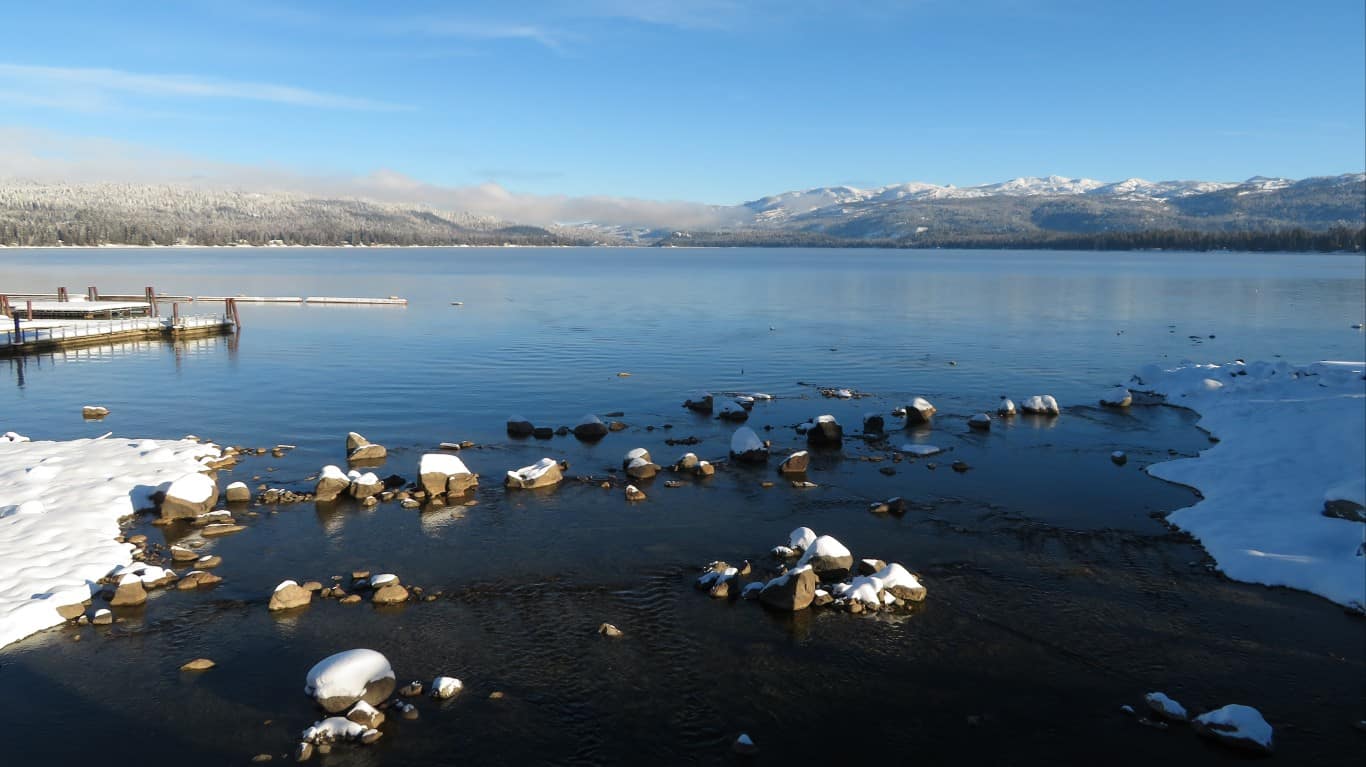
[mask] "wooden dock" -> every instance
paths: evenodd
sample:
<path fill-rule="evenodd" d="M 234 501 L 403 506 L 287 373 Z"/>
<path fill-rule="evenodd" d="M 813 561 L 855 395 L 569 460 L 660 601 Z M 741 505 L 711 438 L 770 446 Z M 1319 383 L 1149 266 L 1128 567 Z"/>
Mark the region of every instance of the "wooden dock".
<path fill-rule="evenodd" d="M 316 296 L 165 296 L 148 285 L 142 294 L 102 294 L 93 286 L 87 288 L 84 296 L 71 297 L 63 286 L 54 294 L 0 292 L 0 357 L 11 357 L 77 347 L 149 339 L 175 340 L 227 334 L 241 329 L 238 303 L 407 306 L 407 300 L 396 296 L 379 298 Z M 223 303 L 223 313 L 208 315 L 183 315 L 180 310 L 181 303 Z M 170 316 L 163 316 L 162 306 L 170 302 Z"/>
<path fill-rule="evenodd" d="M 178 340 L 230 334 L 238 327 L 230 316 L 139 317 L 110 320 L 29 320 L 13 319 L 13 327 L 0 328 L 0 358 L 44 353 L 72 348 L 151 339 Z"/>

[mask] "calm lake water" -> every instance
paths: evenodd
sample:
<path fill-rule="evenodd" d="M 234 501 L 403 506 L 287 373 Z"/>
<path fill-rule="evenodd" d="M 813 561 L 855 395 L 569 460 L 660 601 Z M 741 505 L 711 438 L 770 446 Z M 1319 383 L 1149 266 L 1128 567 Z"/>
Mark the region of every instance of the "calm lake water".
<path fill-rule="evenodd" d="M 168 755 L 207 764 L 241 764 L 260 752 L 283 756 L 317 715 L 302 691 L 304 672 L 323 655 L 357 646 L 384 651 L 401 678 L 462 677 L 467 691 L 445 705 L 422 701 L 419 721 L 391 721 L 379 745 L 335 750 L 322 764 L 730 763 L 733 737 L 749 731 L 767 762 L 807 759 L 1033 764 L 1238 761 L 1179 726 L 1159 732 L 1118 711 L 1161 689 L 1197 711 L 1235 702 L 1258 706 L 1277 728 L 1278 762 L 1357 765 L 1361 761 L 1366 622 L 1312 595 L 1230 583 L 1207 571 L 1203 552 L 1154 518 L 1194 501 L 1194 493 L 1145 476 L 1142 466 L 1209 445 L 1190 412 L 1149 405 L 1122 414 L 1093 407 L 1099 395 L 1150 361 L 1362 359 L 1366 264 L 1360 256 L 820 250 L 500 249 L 0 250 L 0 291 L 29 292 L 96 285 L 105 293 L 297 295 L 406 296 L 407 308 L 243 305 L 240 335 L 175 344 L 138 343 L 0 362 L 0 426 L 46 440 L 98 435 L 177 437 L 190 432 L 226 445 L 298 445 L 285 458 L 249 458 L 219 479 L 305 490 L 321 465 L 344 462 L 344 435 L 353 429 L 391 449 L 384 471 L 415 479 L 417 458 L 443 441 L 474 440 L 461 457 L 485 478 L 475 506 L 431 512 L 304 505 L 257 508 L 246 532 L 210 543 L 226 581 L 211 592 L 163 592 L 110 628 L 54 629 L 0 651 L 0 688 L 17 762 L 140 764 Z M 732 428 L 681 408 L 698 391 L 771 393 L 749 420 L 780 452 L 805 446 L 792 424 L 829 412 L 855 434 L 865 412 L 886 413 L 920 394 L 940 408 L 933 431 L 897 433 L 883 446 L 852 440 L 814 457 L 811 489 L 761 486 L 773 469 L 729 466 L 712 479 L 669 490 L 657 479 L 640 505 L 590 483 L 568 483 L 553 494 L 506 494 L 500 475 L 547 455 L 571 462 L 571 474 L 606 476 L 634 446 L 667 465 L 687 450 L 724 459 Z M 836 536 L 854 551 L 923 572 L 930 597 L 914 614 L 869 617 L 830 612 L 776 615 L 748 602 L 713 601 L 690 586 L 698 567 L 714 559 L 758 561 L 799 524 Z M 322 602 L 284 617 L 267 614 L 267 595 L 282 578 L 322 580 L 360 568 L 394 572 L 442 597 L 389 610 Z M 508 439 L 503 424 L 513 413 L 551 427 L 617 411 L 630 427 L 597 443 Z M 1037 393 L 1053 393 L 1067 410 L 1058 420 L 1019 418 L 984 435 L 967 431 L 968 416 Z M 929 441 L 951 451 L 932 461 L 871 463 L 905 441 Z M 913 501 L 903 518 L 868 514 L 867 503 L 898 494 Z M 196 655 L 216 659 L 217 670 L 185 677 L 176 668 Z M 816 387 L 849 387 L 870 396 L 853 400 L 823 399 Z M 82 421 L 82 404 L 110 407 L 103 422 Z M 614 643 L 594 632 L 606 620 L 628 634 Z M 137 524 L 157 542 L 189 533 Z M 664 444 L 685 435 L 702 440 L 692 448 Z M 1130 454 L 1123 468 L 1108 459 L 1116 448 Z"/>

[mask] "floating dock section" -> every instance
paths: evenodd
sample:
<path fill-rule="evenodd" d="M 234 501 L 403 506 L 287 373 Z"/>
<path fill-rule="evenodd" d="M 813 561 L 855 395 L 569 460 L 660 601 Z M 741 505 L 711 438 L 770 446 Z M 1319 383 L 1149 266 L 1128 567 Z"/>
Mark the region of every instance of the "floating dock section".
<path fill-rule="evenodd" d="M 350 297 L 252 296 L 160 296 L 153 287 L 146 287 L 142 296 L 119 294 L 101 295 L 94 286 L 88 287 L 84 296 L 71 296 L 63 286 L 54 294 L 0 292 L 0 358 L 47 352 L 67 348 L 155 338 L 175 340 L 233 333 L 241 327 L 238 303 L 272 303 L 407 306 L 407 299 L 394 296 L 379 298 Z M 182 315 L 180 303 L 224 303 L 223 313 L 206 315 Z M 170 316 L 163 316 L 161 304 L 170 303 Z"/>

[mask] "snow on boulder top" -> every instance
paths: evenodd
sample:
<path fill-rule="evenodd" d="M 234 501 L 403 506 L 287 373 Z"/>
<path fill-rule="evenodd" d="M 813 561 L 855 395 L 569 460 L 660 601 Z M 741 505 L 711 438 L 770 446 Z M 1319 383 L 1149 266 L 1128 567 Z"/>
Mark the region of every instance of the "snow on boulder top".
<path fill-rule="evenodd" d="M 17 432 L 9 431 L 0 436 L 0 441 L 17 443 L 20 442 L 29 442 L 31 438 L 18 434 Z"/>
<path fill-rule="evenodd" d="M 578 421 L 576 425 L 581 426 L 596 424 L 601 424 L 605 423 L 597 416 L 592 414 L 587 414 Z"/>
<path fill-rule="evenodd" d="M 381 481 L 379 477 L 372 472 L 366 472 L 354 478 L 353 481 L 361 485 L 370 485 L 379 484 Z"/>
<path fill-rule="evenodd" d="M 998 406 L 998 414 L 1005 415 L 1011 415 L 1016 413 L 1016 405 L 1011 399 L 1003 397 Z"/>
<path fill-rule="evenodd" d="M 757 392 L 750 395 L 754 400 L 761 400 L 765 401 L 774 399 L 771 394 Z"/>
<path fill-rule="evenodd" d="M 751 427 L 740 427 L 734 434 L 731 441 L 731 452 L 738 455 L 754 451 L 760 451 L 764 449 L 763 442 Z"/>
<path fill-rule="evenodd" d="M 335 716 L 327 718 L 315 723 L 301 733 L 301 739 L 309 743 L 328 743 L 339 741 L 355 740 L 361 737 L 368 728 L 364 725 L 350 720 L 341 716 Z"/>
<path fill-rule="evenodd" d="M 1056 414 L 1060 413 L 1060 408 L 1055 398 L 1050 395 L 1034 395 L 1024 400 L 1021 406 L 1026 412 L 1046 414 Z"/>
<path fill-rule="evenodd" d="M 898 449 L 902 452 L 918 456 L 927 456 L 936 454 L 942 452 L 942 448 L 933 445 L 925 444 L 912 444 L 908 443 L 903 445 Z"/>
<path fill-rule="evenodd" d="M 625 456 L 625 461 L 628 465 L 633 461 L 637 459 L 647 458 L 649 455 L 648 451 L 644 448 L 636 448 L 629 451 Z"/>
<path fill-rule="evenodd" d="M 182 476 L 172 482 L 165 492 L 167 497 L 175 497 L 193 503 L 201 503 L 210 499 L 216 492 L 216 486 L 213 480 L 205 474 L 197 473 L 190 473 Z"/>
<path fill-rule="evenodd" d="M 546 457 L 529 466 L 523 467 L 515 471 L 509 471 L 508 474 L 522 480 L 528 481 L 536 479 L 542 476 L 547 472 L 558 465 L 554 459 Z"/>
<path fill-rule="evenodd" d="M 363 696 L 369 684 L 388 678 L 394 678 L 394 673 L 387 658 L 379 652 L 369 649 L 353 649 L 329 656 L 316 664 L 307 672 L 304 693 L 319 699 Z"/>
<path fill-rule="evenodd" d="M 1251 745 L 1261 750 L 1270 752 L 1273 748 L 1273 730 L 1256 708 L 1237 704 L 1231 704 L 1196 717 L 1193 721 L 1198 728 L 1220 738 Z"/>
<path fill-rule="evenodd" d="M 1162 692 L 1151 692 L 1144 696 L 1145 702 L 1153 711 L 1166 718 L 1183 721 L 1188 718 L 1188 713 L 1182 705 Z"/>
<path fill-rule="evenodd" d="M 899 586 L 912 589 L 917 589 L 923 587 L 918 579 L 898 563 L 891 563 L 873 575 L 881 582 L 881 588 L 888 589 Z"/>
<path fill-rule="evenodd" d="M 383 573 L 372 576 L 369 581 L 370 586 L 377 589 L 390 583 L 394 583 L 399 581 L 398 575 L 390 573 Z"/>
<path fill-rule="evenodd" d="M 293 586 L 298 586 L 297 582 L 293 580 L 284 580 L 279 584 L 275 587 L 274 592 L 278 592 L 286 588 Z"/>
<path fill-rule="evenodd" d="M 851 553 L 845 546 L 832 536 L 826 535 L 820 535 L 806 549 L 798 563 L 798 567 L 808 564 L 814 557 L 835 558 L 852 557 Z"/>
<path fill-rule="evenodd" d="M 838 423 L 833 415 L 826 414 L 818 416 L 815 420 L 815 423 Z"/>
<path fill-rule="evenodd" d="M 815 532 L 807 527 L 800 527 L 790 532 L 788 546 L 792 549 L 798 551 L 805 551 L 817 538 Z"/>
<path fill-rule="evenodd" d="M 334 479 L 348 481 L 350 478 L 338 467 L 334 465 L 327 465 L 320 471 L 320 478 L 325 479 Z"/>
<path fill-rule="evenodd" d="M 878 579 L 864 576 L 856 577 L 845 589 L 840 590 L 840 596 L 845 599 L 865 603 L 877 603 L 881 601 L 879 594 L 882 589 L 882 585 Z"/>
<path fill-rule="evenodd" d="M 909 406 L 911 408 L 922 412 L 935 410 L 934 406 L 926 399 L 922 397 L 914 397 Z"/>
<path fill-rule="evenodd" d="M 420 458 L 419 474 L 439 473 L 449 475 L 470 474 L 469 470 L 460 458 L 454 455 L 439 453 L 427 453 Z"/>

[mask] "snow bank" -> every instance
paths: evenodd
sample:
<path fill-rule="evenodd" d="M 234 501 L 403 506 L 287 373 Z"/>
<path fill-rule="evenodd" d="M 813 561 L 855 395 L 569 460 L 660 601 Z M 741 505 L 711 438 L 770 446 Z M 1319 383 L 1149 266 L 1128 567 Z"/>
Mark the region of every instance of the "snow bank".
<path fill-rule="evenodd" d="M 118 520 L 142 508 L 153 508 L 151 495 L 176 480 L 203 470 L 200 458 L 221 456 L 218 447 L 186 439 L 160 442 L 111 439 L 106 437 L 59 442 L 0 438 L 0 647 L 62 622 L 56 608 L 89 600 L 92 584 L 121 566 L 131 565 L 133 546 L 114 541 L 120 533 Z"/>
<path fill-rule="evenodd" d="M 1366 561 L 1358 553 L 1363 534 L 1362 524 L 1322 515 L 1326 492 L 1358 481 L 1366 464 L 1366 440 L 1361 429 L 1366 420 L 1366 383 L 1361 362 L 1317 363 L 1305 366 L 1259 362 L 1250 364 L 1202 365 L 1187 363 L 1169 371 L 1150 365 L 1134 376 L 1138 386 L 1165 396 L 1169 404 L 1188 407 L 1201 414 L 1200 426 L 1221 441 L 1196 457 L 1149 465 L 1150 475 L 1198 488 L 1204 500 L 1170 514 L 1167 521 L 1197 537 L 1227 576 L 1242 581 L 1302 589 L 1359 610 L 1366 609 Z"/>

